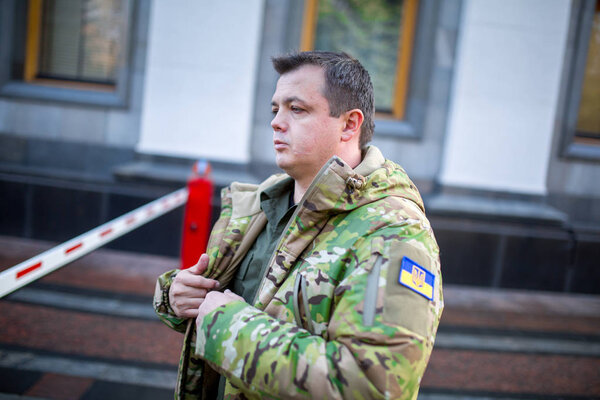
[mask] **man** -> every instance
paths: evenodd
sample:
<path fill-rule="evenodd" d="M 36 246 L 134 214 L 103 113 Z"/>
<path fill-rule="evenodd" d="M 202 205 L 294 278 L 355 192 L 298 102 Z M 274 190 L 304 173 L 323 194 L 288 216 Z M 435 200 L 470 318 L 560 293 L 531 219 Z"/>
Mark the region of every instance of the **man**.
<path fill-rule="evenodd" d="M 159 278 L 155 300 L 156 311 L 167 325 L 185 333 L 177 391 L 178 398 L 213 398 L 216 372 L 226 378 L 225 398 L 389 398 L 415 399 L 432 347 L 443 306 L 439 252 L 418 192 L 401 167 L 383 157 L 377 148 L 367 145 L 373 135 L 373 89 L 368 73 L 358 61 L 346 55 L 327 52 L 305 52 L 272 59 L 280 77 L 272 100 L 274 143 L 277 165 L 288 173 L 272 176 L 259 186 L 235 183 L 222 192 L 222 212 L 209 241 L 207 254 L 190 270 L 168 272 Z"/>

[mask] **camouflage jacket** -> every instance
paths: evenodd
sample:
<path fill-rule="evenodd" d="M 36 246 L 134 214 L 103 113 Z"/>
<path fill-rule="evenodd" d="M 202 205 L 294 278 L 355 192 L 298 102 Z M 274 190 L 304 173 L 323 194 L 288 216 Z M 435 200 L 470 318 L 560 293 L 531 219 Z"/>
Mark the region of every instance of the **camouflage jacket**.
<path fill-rule="evenodd" d="M 383 157 L 378 149 L 371 145 L 360 165 L 353 169 L 335 156 L 325 164 L 303 197 L 280 239 L 252 305 L 239 300 L 220 307 L 206 315 L 196 333 L 195 323 L 176 318 L 168 304 L 168 289 L 177 269 L 159 277 L 154 305 L 159 317 L 169 326 L 185 333 L 176 398 L 205 398 L 212 369 L 227 377 L 225 398 L 389 398 L 416 399 L 420 382 L 430 356 L 443 306 L 439 251 L 418 191 L 401 167 Z M 205 275 L 219 280 L 224 288 L 235 273 L 237 266 L 267 221 L 259 206 L 259 191 L 286 176 L 276 175 L 259 185 L 234 184 L 222 192 L 222 212 L 208 242 L 209 266 Z"/>

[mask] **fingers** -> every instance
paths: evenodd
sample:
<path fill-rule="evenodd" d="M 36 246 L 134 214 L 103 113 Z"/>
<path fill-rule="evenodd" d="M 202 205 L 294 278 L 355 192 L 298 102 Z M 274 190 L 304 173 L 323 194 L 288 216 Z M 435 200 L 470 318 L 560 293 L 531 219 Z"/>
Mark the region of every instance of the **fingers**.
<path fill-rule="evenodd" d="M 174 282 L 177 281 L 177 283 L 181 284 L 195 288 L 204 289 L 215 289 L 219 287 L 219 281 L 211 279 L 198 275 L 196 275 L 186 270 L 182 270 L 184 271 L 179 272 L 174 279 Z"/>
<path fill-rule="evenodd" d="M 195 318 L 198 316 L 198 312 L 199 308 L 203 303 L 205 300 L 205 298 L 198 298 L 200 299 L 196 299 L 190 300 L 182 310 L 182 314 L 187 318 Z"/>
<path fill-rule="evenodd" d="M 200 256 L 197 264 L 177 274 L 176 279 L 180 278 L 181 282 L 187 285 L 194 287 L 210 289 L 219 288 L 219 282 L 215 280 L 206 278 L 200 275 L 205 272 L 208 266 L 209 260 L 209 256 L 205 253 Z"/>
<path fill-rule="evenodd" d="M 213 310 L 221 305 L 226 303 L 228 301 L 227 297 L 225 293 L 213 291 L 214 292 L 209 292 L 204 300 L 200 305 L 198 309 L 198 316 L 197 323 L 209 313 Z"/>
<path fill-rule="evenodd" d="M 205 298 L 209 290 L 202 288 L 196 288 L 180 284 L 177 285 L 173 284 L 170 289 L 170 293 L 174 299 L 182 299 L 178 302 L 185 304 L 190 300 L 195 299 Z"/>
<path fill-rule="evenodd" d="M 209 258 L 207 254 L 203 253 L 196 264 L 187 270 L 197 275 L 199 275 L 205 272 L 208 266 Z"/>
<path fill-rule="evenodd" d="M 187 318 L 196 317 L 198 308 L 203 301 L 207 294 L 207 290 L 203 289 L 196 289 L 181 285 L 172 285 L 169 291 L 169 302 L 171 307 L 176 315 L 181 318 Z"/>
<path fill-rule="evenodd" d="M 169 302 L 171 307 L 177 316 L 181 318 L 193 318 L 197 316 L 199 306 L 203 303 L 206 296 L 211 290 L 219 288 L 219 281 L 207 278 L 201 275 L 206 271 L 209 262 L 209 258 L 207 254 L 202 254 L 199 259 L 197 264 L 187 269 L 178 272 L 174 278 L 171 286 L 169 290 Z"/>
<path fill-rule="evenodd" d="M 185 270 L 178 273 L 174 278 L 173 282 L 169 290 L 169 303 L 175 314 L 181 318 L 191 318 L 197 316 L 197 310 L 208 292 L 218 287 L 218 281 L 199 276 Z"/>
<path fill-rule="evenodd" d="M 221 306 L 238 300 L 245 301 L 244 299 L 228 289 L 223 292 L 212 291 L 207 294 L 205 299 L 201 303 L 198 309 L 198 315 L 197 324 L 200 324 L 202 318 L 215 309 Z"/>
<path fill-rule="evenodd" d="M 176 315 L 180 317 L 187 318 L 195 318 L 198 314 L 198 310 L 200 306 L 204 301 L 203 297 L 202 299 L 191 299 L 187 302 L 177 307 L 177 309 L 173 308 L 174 311 L 176 311 Z"/>
<path fill-rule="evenodd" d="M 200 257 L 200 258 L 197 264 L 198 266 L 198 270 L 200 274 L 204 273 L 208 267 L 209 259 L 208 255 L 205 253 L 203 253 Z"/>
<path fill-rule="evenodd" d="M 198 307 L 182 310 L 178 313 L 177 314 L 178 317 L 183 318 L 196 318 L 198 315 L 199 311 L 199 305 Z"/>
<path fill-rule="evenodd" d="M 228 289 L 227 288 L 224 292 L 225 295 L 227 295 L 227 297 L 234 300 L 238 300 L 245 301 L 245 299 Z"/>

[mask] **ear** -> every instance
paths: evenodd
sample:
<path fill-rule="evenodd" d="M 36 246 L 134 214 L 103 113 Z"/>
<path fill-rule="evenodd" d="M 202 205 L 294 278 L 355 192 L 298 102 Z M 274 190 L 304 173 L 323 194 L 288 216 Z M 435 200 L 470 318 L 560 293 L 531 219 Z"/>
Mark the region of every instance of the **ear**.
<path fill-rule="evenodd" d="M 345 124 L 343 128 L 341 137 L 341 141 L 346 142 L 350 141 L 354 138 L 358 140 L 360 133 L 360 129 L 364 120 L 364 115 L 360 109 L 353 109 L 344 113 L 344 120 Z"/>

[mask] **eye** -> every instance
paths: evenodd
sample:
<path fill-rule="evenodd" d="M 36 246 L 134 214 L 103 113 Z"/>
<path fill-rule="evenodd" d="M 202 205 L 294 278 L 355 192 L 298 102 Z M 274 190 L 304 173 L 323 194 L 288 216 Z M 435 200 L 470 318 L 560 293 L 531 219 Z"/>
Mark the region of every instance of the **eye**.
<path fill-rule="evenodd" d="M 290 108 L 292 112 L 296 113 L 300 113 L 304 111 L 303 109 L 297 106 L 291 106 Z"/>
<path fill-rule="evenodd" d="M 271 113 L 275 116 L 277 114 L 278 110 L 277 108 L 272 108 Z"/>

